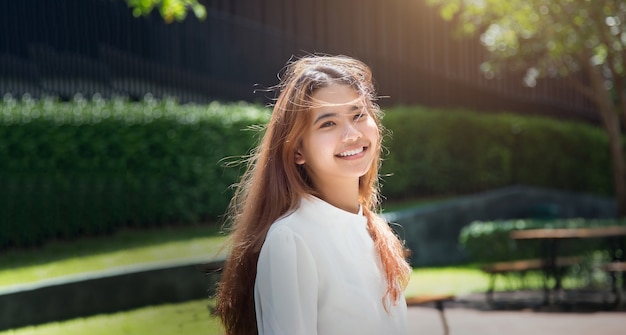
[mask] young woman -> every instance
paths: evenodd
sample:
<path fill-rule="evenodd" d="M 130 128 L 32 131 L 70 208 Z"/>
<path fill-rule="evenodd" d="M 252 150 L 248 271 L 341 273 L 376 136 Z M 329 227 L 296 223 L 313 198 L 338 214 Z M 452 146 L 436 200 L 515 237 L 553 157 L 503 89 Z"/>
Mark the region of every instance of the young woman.
<path fill-rule="evenodd" d="M 376 214 L 379 202 L 378 185 L 382 128 L 370 69 L 360 61 L 344 56 L 309 56 L 289 63 L 279 86 L 280 91 L 269 123 L 232 200 L 229 214 L 232 221 L 232 245 L 217 292 L 217 311 L 228 334 L 406 334 L 406 304 L 403 295 L 411 270 L 403 256 L 403 247 L 386 222 Z"/>

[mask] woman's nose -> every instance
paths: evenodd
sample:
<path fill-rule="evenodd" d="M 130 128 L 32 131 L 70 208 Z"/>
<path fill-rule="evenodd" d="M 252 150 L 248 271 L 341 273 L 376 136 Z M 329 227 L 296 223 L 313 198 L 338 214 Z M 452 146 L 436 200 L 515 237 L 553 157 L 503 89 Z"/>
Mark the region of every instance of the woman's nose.
<path fill-rule="evenodd" d="M 346 142 L 350 142 L 355 141 L 362 137 L 362 133 L 358 130 L 354 124 L 350 123 L 348 123 L 344 132 L 342 140 Z"/>

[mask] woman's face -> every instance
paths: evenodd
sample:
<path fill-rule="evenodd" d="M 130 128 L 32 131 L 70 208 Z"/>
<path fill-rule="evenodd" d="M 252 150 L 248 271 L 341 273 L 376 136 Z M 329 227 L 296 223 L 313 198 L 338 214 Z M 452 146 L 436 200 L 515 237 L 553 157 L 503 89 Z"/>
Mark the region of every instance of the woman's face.
<path fill-rule="evenodd" d="M 370 168 L 373 160 L 377 155 L 379 140 L 379 131 L 373 115 L 365 101 L 354 89 L 346 85 L 336 83 L 316 90 L 312 95 L 313 106 L 310 111 L 311 115 L 309 125 L 302 138 L 301 146 L 296 155 L 296 163 L 304 165 L 314 185 L 327 185 L 349 179 L 357 179 L 364 175 Z"/>

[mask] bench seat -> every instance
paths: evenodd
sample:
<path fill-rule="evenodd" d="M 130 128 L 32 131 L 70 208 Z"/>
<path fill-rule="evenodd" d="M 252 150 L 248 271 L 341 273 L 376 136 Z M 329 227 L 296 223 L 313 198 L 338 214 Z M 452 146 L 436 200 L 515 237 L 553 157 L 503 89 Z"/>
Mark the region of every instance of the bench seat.
<path fill-rule="evenodd" d="M 609 262 L 611 263 L 606 263 L 601 266 L 602 270 L 609 272 L 626 272 L 626 262 Z"/>
<path fill-rule="evenodd" d="M 523 274 L 528 271 L 544 271 L 549 269 L 550 265 L 543 259 L 528 259 L 526 260 L 520 260 L 494 263 L 481 266 L 482 271 L 490 275 L 490 282 L 486 297 L 489 302 L 493 302 L 493 292 L 495 288 L 495 283 L 497 275 L 502 275 L 510 273 L 519 273 Z M 581 263 L 583 257 L 560 257 L 555 260 L 555 265 L 557 269 L 561 269 L 576 265 Z"/>

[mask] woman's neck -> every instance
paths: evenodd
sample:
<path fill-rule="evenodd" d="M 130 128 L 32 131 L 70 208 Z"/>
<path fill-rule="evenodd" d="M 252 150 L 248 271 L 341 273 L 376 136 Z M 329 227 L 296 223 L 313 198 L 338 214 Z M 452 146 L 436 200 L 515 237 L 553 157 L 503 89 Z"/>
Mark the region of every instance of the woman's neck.
<path fill-rule="evenodd" d="M 336 207 L 351 213 L 355 214 L 359 212 L 359 191 L 358 178 L 356 182 L 342 183 L 328 183 L 325 185 L 316 185 L 316 189 L 321 199 Z"/>

